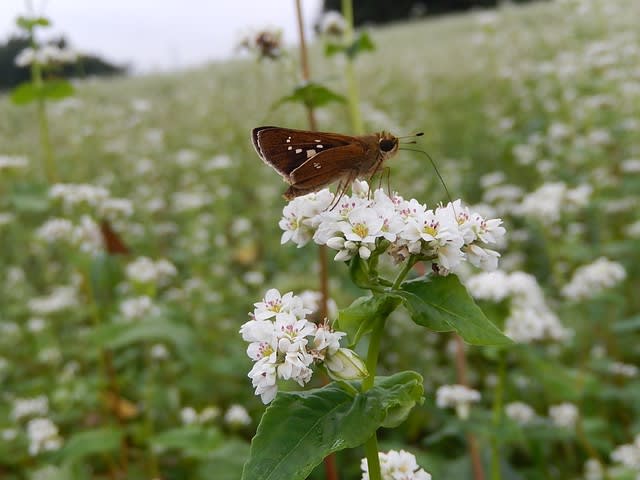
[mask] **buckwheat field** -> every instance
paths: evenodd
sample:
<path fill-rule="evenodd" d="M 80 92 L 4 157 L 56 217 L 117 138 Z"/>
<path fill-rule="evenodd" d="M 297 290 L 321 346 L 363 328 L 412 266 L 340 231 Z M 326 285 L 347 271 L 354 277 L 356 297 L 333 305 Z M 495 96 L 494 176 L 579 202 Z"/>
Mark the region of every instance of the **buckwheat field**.
<path fill-rule="evenodd" d="M 326 56 L 323 36 L 310 43 L 309 62 L 313 81 L 352 100 L 346 69 L 360 86 L 357 104 L 366 132 L 389 131 L 398 136 L 424 131 L 415 146 L 432 156 L 452 197 L 448 197 L 426 155 L 403 150 L 386 162 L 390 175 L 368 185 L 358 182 L 339 199 L 325 190 L 286 203 L 282 178 L 259 158 L 251 143 L 250 130 L 263 124 L 309 130 L 305 105 L 285 100 L 301 84 L 299 50 L 284 48 L 280 58 L 258 60 L 248 57 L 172 74 L 75 80 L 73 96 L 15 106 L 7 92 L 0 99 L 0 478 L 10 480 L 116 479 L 273 480 L 531 479 L 640 480 L 640 2 L 633 0 L 564 0 L 487 10 L 366 30 L 376 49 L 356 56 Z M 346 412 L 335 437 L 316 423 L 268 436 L 286 422 L 283 404 L 353 390 L 353 399 L 370 391 L 385 399 L 358 422 Z M 442 286 L 438 298 L 466 290 L 488 319 L 487 323 L 439 323 L 414 300 L 427 291 L 423 278 Z M 318 131 L 355 134 L 347 103 L 313 104 Z M 325 245 L 329 279 L 328 323 L 322 317 L 318 244 Z M 378 317 L 385 304 L 384 335 L 377 337 L 366 315 Z M 372 471 L 370 450 L 379 451 L 380 471 Z M 290 452 L 271 463 L 277 442 Z M 349 436 L 375 417 L 365 437 Z M 322 459 L 331 452 L 334 471 Z M 395 389 L 407 388 L 400 401 Z"/>

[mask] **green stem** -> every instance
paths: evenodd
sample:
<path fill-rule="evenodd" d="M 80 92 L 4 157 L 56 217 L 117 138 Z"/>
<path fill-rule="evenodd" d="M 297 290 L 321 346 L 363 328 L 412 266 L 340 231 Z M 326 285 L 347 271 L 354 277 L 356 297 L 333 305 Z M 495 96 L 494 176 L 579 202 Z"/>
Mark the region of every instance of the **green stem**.
<path fill-rule="evenodd" d="M 502 423 L 503 413 L 504 390 L 506 370 L 506 356 L 504 350 L 499 353 L 498 375 L 497 384 L 494 391 L 493 410 L 493 423 L 494 431 L 498 431 Z M 491 464 L 491 480 L 501 480 L 500 459 L 500 443 L 498 435 L 494 435 L 491 442 L 491 449 L 492 453 Z"/>
<path fill-rule="evenodd" d="M 417 258 L 415 256 L 411 256 L 403 268 L 399 273 L 394 281 L 392 289 L 397 290 L 400 286 L 408 274 L 417 262 Z"/>
<path fill-rule="evenodd" d="M 366 362 L 366 366 L 369 374 L 362 382 L 362 391 L 366 392 L 374 386 L 375 375 L 377 366 L 382 336 L 384 329 L 385 319 L 381 319 L 372 331 L 369 344 Z M 377 437 L 375 432 L 370 439 L 365 442 L 364 446 L 368 467 L 370 480 L 382 480 L 379 461 Z"/>
<path fill-rule="evenodd" d="M 32 62 L 31 71 L 32 82 L 38 94 L 37 105 L 37 110 L 39 126 L 40 139 L 43 161 L 43 169 L 49 183 L 56 183 L 56 170 L 50 138 L 50 134 L 48 120 L 46 112 L 46 102 L 43 93 L 44 83 L 41 65 L 36 62 Z M 32 48 L 37 48 L 34 43 Z"/>
<path fill-rule="evenodd" d="M 346 72 L 348 87 L 348 104 L 352 127 L 355 134 L 364 134 L 364 129 L 363 122 L 359 106 L 359 90 L 352 58 L 347 56 Z M 352 0 L 342 0 L 342 13 L 346 21 L 347 27 L 345 34 L 345 39 L 348 44 L 353 41 L 353 7 Z"/>

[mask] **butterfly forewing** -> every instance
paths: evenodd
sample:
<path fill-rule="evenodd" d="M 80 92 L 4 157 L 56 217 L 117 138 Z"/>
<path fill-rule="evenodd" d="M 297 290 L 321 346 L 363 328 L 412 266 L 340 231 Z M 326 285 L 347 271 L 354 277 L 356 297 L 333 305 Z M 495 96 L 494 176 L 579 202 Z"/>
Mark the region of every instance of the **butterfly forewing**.
<path fill-rule="evenodd" d="M 254 147 L 263 161 L 275 169 L 284 177 L 287 182 L 292 183 L 291 173 L 300 167 L 312 158 L 327 157 L 320 154 L 324 152 L 353 143 L 353 137 L 332 133 L 306 131 L 267 126 L 253 129 L 252 134 L 252 139 Z"/>

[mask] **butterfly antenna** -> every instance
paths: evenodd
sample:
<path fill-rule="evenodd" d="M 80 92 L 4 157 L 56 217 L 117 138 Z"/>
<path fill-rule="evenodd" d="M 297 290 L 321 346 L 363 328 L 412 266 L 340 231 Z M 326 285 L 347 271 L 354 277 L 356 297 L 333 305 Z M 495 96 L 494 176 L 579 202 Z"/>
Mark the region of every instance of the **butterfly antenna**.
<path fill-rule="evenodd" d="M 424 151 L 419 149 L 405 148 L 401 148 L 401 150 L 406 150 L 414 152 L 422 153 L 428 158 L 436 173 L 442 185 L 451 204 L 453 204 L 453 200 L 447 187 L 437 167 L 435 162 L 432 158 L 428 153 Z"/>

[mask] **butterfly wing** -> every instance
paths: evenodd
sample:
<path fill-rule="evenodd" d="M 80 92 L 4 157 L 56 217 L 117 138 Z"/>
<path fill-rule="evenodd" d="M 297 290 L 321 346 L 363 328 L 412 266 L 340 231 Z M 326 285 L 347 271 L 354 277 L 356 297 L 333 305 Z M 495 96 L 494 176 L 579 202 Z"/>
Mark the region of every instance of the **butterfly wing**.
<path fill-rule="evenodd" d="M 113 255 L 121 254 L 126 255 L 130 253 L 129 248 L 125 244 L 117 232 L 115 232 L 110 223 L 106 219 L 101 221 L 100 226 L 102 236 L 105 248 L 108 254 Z"/>
<path fill-rule="evenodd" d="M 358 167 L 354 160 L 363 156 L 364 150 L 362 145 L 358 142 L 354 142 L 347 145 L 340 146 L 327 151 L 323 151 L 312 156 L 295 170 L 291 172 L 290 177 L 291 184 L 297 188 L 304 189 L 313 187 L 317 190 L 342 178 L 354 171 L 357 173 Z"/>
<path fill-rule="evenodd" d="M 264 126 L 252 129 L 252 141 L 255 149 L 262 160 L 273 168 L 289 183 L 293 183 L 291 176 L 292 172 L 301 166 L 310 159 L 319 155 L 324 152 L 348 145 L 353 142 L 354 137 L 347 136 L 334 133 L 309 131 L 289 129 L 271 126 Z"/>

